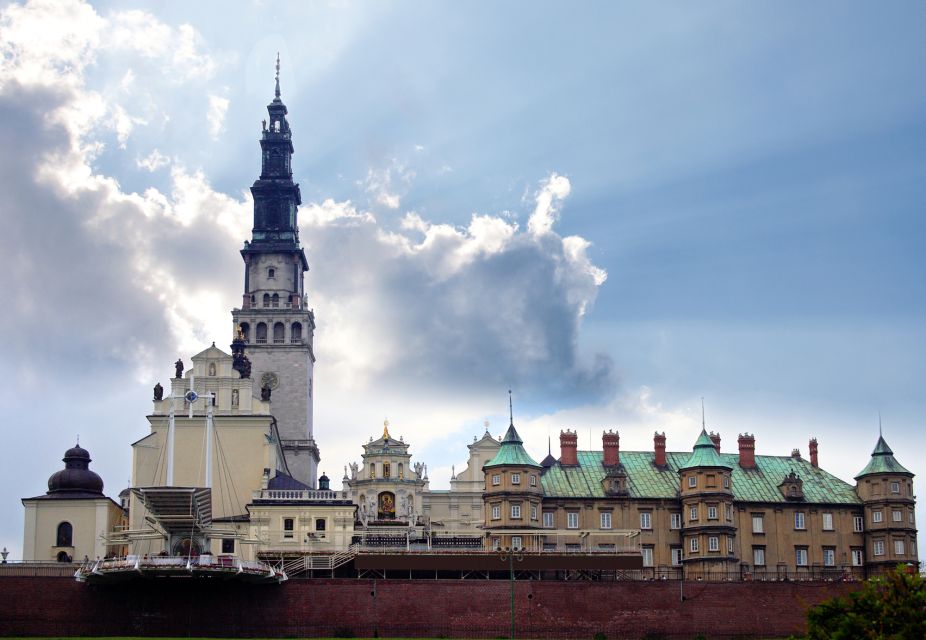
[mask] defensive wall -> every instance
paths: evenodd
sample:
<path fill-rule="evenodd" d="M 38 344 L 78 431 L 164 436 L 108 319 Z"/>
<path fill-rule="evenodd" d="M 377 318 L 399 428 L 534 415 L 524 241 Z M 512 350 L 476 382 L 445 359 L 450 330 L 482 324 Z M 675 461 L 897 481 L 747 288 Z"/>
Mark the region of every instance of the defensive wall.
<path fill-rule="evenodd" d="M 86 585 L 67 577 L 0 577 L 0 636 L 311 637 L 315 636 L 408 637 L 412 636 L 489 638 L 508 637 L 510 629 L 510 582 L 502 580 L 402 580 L 332 579 L 293 580 L 273 586 L 177 579 L 142 579 L 115 585 Z M 803 632 L 806 607 L 857 588 L 860 583 L 822 582 L 728 582 L 634 581 L 602 582 L 518 581 L 515 585 L 515 624 L 517 638 L 592 638 L 600 632 L 608 638 L 691 638 L 703 633 L 707 638 L 773 638 Z"/>

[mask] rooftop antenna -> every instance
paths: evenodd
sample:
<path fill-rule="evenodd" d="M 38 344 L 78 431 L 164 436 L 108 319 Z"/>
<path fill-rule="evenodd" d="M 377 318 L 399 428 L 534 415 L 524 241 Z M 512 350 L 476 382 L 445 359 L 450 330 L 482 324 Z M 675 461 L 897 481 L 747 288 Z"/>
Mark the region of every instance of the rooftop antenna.
<path fill-rule="evenodd" d="M 883 437 L 882 423 L 880 410 L 878 413 L 879 419 L 879 437 Z"/>
<path fill-rule="evenodd" d="M 706 430 L 705 412 L 704 405 L 704 399 L 702 395 L 701 399 L 702 411 L 702 428 L 705 432 Z"/>
<path fill-rule="evenodd" d="M 514 427 L 513 426 L 513 411 L 512 396 L 512 392 L 509 388 L 508 392 L 509 394 L 509 402 L 510 422 L 510 426 Z"/>
<path fill-rule="evenodd" d="M 276 83 L 275 88 L 275 96 L 278 100 L 281 94 L 280 89 L 280 57 L 279 52 L 277 52 L 276 65 L 276 74 L 275 79 Z"/>
<path fill-rule="evenodd" d="M 78 447 L 79 445 L 79 432 L 76 437 L 76 443 Z M 879 417 L 879 424 L 880 422 L 880 415 Z"/>

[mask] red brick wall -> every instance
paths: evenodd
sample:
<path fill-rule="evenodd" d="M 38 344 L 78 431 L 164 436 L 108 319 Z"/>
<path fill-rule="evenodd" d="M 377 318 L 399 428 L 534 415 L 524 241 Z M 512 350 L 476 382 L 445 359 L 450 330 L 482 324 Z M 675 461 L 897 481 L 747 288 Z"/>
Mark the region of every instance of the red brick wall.
<path fill-rule="evenodd" d="M 138 636 L 303 637 L 353 634 L 359 636 L 446 636 L 491 638 L 509 635 L 510 583 L 492 580 L 292 580 L 277 587 L 157 579 L 141 580 L 117 586 L 88 586 L 67 578 L 0 577 L 0 636 Z M 802 632 L 806 607 L 826 598 L 848 592 L 858 585 L 835 583 L 684 583 L 685 601 L 680 603 L 679 582 L 636 582 L 614 583 L 523 581 L 516 584 L 516 632 L 519 637 L 591 638 L 600 631 L 610 638 L 687 637 L 703 632 L 709 638 L 758 636 L 766 638 Z"/>

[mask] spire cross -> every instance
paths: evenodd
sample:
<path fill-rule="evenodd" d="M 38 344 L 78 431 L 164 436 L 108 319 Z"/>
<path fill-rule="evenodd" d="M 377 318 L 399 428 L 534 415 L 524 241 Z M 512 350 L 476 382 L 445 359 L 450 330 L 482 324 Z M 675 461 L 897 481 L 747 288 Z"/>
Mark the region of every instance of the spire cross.
<path fill-rule="evenodd" d="M 510 425 L 513 426 L 513 411 L 512 396 L 512 392 L 509 388 L 508 392 L 509 394 L 509 405 L 510 421 Z"/>
<path fill-rule="evenodd" d="M 276 83 L 275 90 L 275 97 L 279 99 L 281 94 L 280 89 L 280 81 L 279 83 L 280 75 L 280 56 L 278 51 L 276 61 L 276 75 L 275 79 Z"/>

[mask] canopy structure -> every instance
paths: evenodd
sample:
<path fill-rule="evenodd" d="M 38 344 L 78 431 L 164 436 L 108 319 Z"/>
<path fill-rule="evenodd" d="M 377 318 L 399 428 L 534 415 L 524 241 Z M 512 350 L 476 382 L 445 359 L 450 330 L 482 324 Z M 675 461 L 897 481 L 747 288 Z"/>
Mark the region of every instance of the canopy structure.
<path fill-rule="evenodd" d="M 203 535 L 212 523 L 211 489 L 199 487 L 147 487 L 132 489 L 133 492 L 156 523 L 169 536 L 190 536 Z"/>

